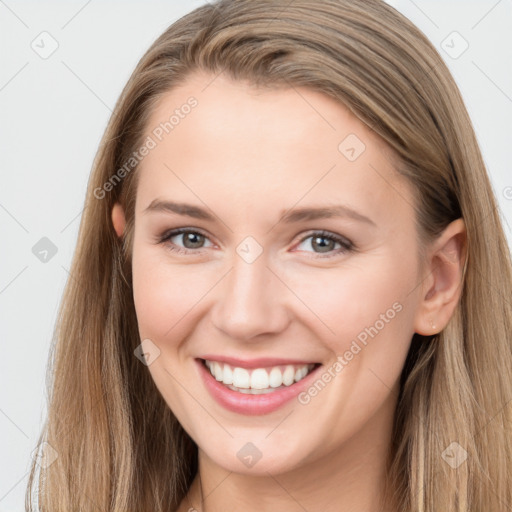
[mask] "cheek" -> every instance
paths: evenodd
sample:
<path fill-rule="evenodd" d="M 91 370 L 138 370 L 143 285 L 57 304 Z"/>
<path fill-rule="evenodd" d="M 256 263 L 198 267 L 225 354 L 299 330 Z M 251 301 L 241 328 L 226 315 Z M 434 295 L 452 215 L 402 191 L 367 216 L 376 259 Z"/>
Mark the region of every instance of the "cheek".
<path fill-rule="evenodd" d="M 317 269 L 311 269 L 287 275 L 287 284 L 294 290 L 306 307 L 314 313 L 315 322 L 322 327 L 322 331 L 331 335 L 333 340 L 345 340 L 354 338 L 367 327 L 375 324 L 382 331 L 382 320 L 387 327 L 397 315 L 397 311 L 404 308 L 407 296 L 413 288 L 414 276 L 414 268 L 402 260 L 399 264 L 393 263 L 392 258 L 383 258 L 357 267 L 342 264 L 337 268 L 326 269 L 321 272 Z"/>
<path fill-rule="evenodd" d="M 356 431 L 383 405 L 400 376 L 413 333 L 414 300 L 410 292 L 414 288 L 415 268 L 413 261 L 407 262 L 402 259 L 398 265 L 392 257 L 359 267 L 331 269 L 322 276 L 318 272 L 314 280 L 303 275 L 293 283 L 297 294 L 317 316 L 312 317 L 309 329 L 317 333 L 318 340 L 332 352 L 332 359 L 319 378 L 322 382 L 314 384 L 299 398 L 311 417 L 319 418 L 334 432 L 342 432 L 347 435 Z M 332 404 L 328 412 L 325 407 L 326 399 Z M 340 440 L 332 438 L 332 443 Z"/>
<path fill-rule="evenodd" d="M 173 339 L 178 339 L 179 329 L 187 323 L 184 319 L 193 313 L 193 308 L 212 287 L 218 277 L 216 272 L 200 272 L 192 265 L 181 265 L 170 263 L 163 248 L 139 246 L 135 242 L 133 257 L 133 280 L 134 300 L 141 337 L 149 337 L 156 340 L 164 340 L 172 334 Z"/>
<path fill-rule="evenodd" d="M 290 286 L 314 315 L 308 314 L 308 328 L 316 333 L 320 342 L 332 352 L 332 363 L 341 359 L 343 377 L 336 379 L 337 385 L 346 386 L 349 380 L 354 393 L 358 398 L 372 396 L 378 401 L 383 383 L 390 388 L 399 376 L 405 360 L 413 333 L 414 307 L 414 294 L 409 293 L 415 288 L 416 269 L 413 259 L 395 258 L 390 255 L 386 258 L 366 258 L 365 265 L 344 265 L 321 272 L 290 276 Z"/>

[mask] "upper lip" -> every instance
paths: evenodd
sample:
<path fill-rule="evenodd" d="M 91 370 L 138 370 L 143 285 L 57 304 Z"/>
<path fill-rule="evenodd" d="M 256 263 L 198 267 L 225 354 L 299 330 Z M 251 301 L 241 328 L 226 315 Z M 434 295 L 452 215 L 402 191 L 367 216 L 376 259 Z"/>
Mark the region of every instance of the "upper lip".
<path fill-rule="evenodd" d="M 276 358 L 267 358 L 243 359 L 219 355 L 204 355 L 200 359 L 211 361 L 223 362 L 235 367 L 239 367 L 249 369 L 260 368 L 283 365 L 296 365 L 319 364 L 309 360 L 310 361 L 292 359 Z"/>

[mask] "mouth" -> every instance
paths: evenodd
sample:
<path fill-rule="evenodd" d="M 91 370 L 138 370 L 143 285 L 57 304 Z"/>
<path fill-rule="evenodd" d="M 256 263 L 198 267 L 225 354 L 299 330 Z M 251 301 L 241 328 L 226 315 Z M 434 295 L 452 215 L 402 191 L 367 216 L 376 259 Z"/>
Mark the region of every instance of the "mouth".
<path fill-rule="evenodd" d="M 271 393 L 289 387 L 295 383 L 299 382 L 320 365 L 320 363 L 294 364 L 279 365 L 254 368 L 247 368 L 236 366 L 223 362 L 204 359 L 200 359 L 203 365 L 217 381 L 232 390 L 241 393 L 254 395 Z"/>
<path fill-rule="evenodd" d="M 283 406 L 313 384 L 320 370 L 322 363 L 308 363 L 277 365 L 265 367 L 249 368 L 233 366 L 225 362 L 197 358 L 196 362 L 200 379 L 212 398 L 220 405 L 229 411 L 244 415 L 261 415 L 270 413 Z"/>

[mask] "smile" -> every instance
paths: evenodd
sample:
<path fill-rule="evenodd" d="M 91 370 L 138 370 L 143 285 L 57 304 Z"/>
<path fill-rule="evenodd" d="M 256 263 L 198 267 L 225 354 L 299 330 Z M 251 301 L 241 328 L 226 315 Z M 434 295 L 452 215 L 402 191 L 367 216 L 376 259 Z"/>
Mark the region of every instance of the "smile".
<path fill-rule="evenodd" d="M 282 388 L 287 387 L 301 380 L 313 370 L 315 366 L 314 363 L 302 365 L 282 365 L 263 368 L 248 369 L 239 367 L 235 367 L 223 362 L 203 360 L 205 365 L 215 379 L 234 391 L 249 394 L 261 394 L 270 393 Z"/>
<path fill-rule="evenodd" d="M 271 413 L 291 402 L 295 397 L 314 382 L 323 364 L 315 363 L 288 364 L 272 366 L 263 365 L 252 368 L 245 368 L 222 362 L 199 358 L 195 360 L 200 379 L 210 396 L 222 407 L 232 412 L 244 415 L 262 415 Z"/>

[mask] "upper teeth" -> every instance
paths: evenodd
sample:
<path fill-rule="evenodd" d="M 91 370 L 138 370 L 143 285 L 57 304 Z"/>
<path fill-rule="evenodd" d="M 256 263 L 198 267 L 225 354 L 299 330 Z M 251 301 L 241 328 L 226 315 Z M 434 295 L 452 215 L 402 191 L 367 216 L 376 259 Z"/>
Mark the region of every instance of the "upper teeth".
<path fill-rule="evenodd" d="M 239 367 L 233 367 L 226 363 L 220 363 L 216 361 L 205 360 L 205 363 L 216 380 L 222 382 L 227 385 L 232 385 L 237 388 L 252 389 L 257 389 L 276 388 L 283 385 L 288 386 L 303 379 L 313 368 L 315 364 L 277 366 L 266 368 L 247 369 Z"/>

